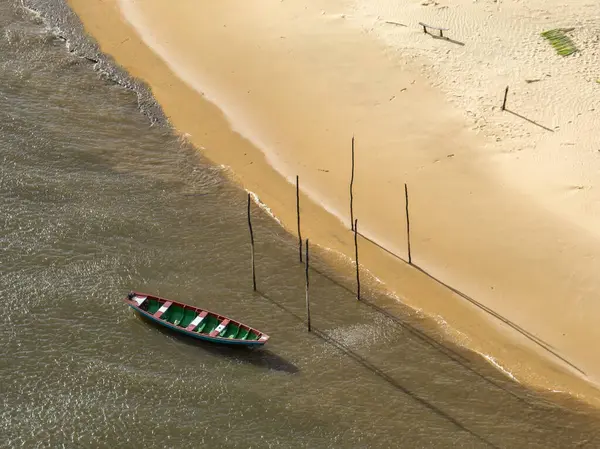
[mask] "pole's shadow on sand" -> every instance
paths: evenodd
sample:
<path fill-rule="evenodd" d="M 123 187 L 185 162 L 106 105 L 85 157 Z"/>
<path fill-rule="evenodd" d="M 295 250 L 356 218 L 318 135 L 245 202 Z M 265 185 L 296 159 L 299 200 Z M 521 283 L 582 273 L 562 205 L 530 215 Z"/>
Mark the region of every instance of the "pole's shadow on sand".
<path fill-rule="evenodd" d="M 455 44 L 460 46 L 464 46 L 466 44 L 465 43 L 460 41 L 449 38 L 450 37 L 436 35 L 428 32 L 425 34 L 427 34 L 433 38 L 434 39 L 440 40 Z"/>
<path fill-rule="evenodd" d="M 504 111 L 509 113 L 524 120 L 537 126 L 545 130 L 550 132 L 554 132 L 554 130 L 539 123 L 515 112 L 506 108 L 505 107 Z"/>
<path fill-rule="evenodd" d="M 136 314 L 135 316 L 145 325 L 150 326 L 163 334 L 189 346 L 192 346 L 217 356 L 225 357 L 239 362 L 246 363 L 265 369 L 293 374 L 300 372 L 297 366 L 269 350 L 264 347 L 257 348 L 253 348 L 241 346 L 232 346 L 204 341 L 188 336 L 179 333 L 144 317 Z"/>

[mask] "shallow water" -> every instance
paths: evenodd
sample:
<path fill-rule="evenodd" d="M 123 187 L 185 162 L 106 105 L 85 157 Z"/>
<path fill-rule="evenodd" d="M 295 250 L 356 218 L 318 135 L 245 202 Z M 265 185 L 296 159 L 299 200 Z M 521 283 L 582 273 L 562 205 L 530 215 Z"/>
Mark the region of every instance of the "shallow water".
<path fill-rule="evenodd" d="M 251 293 L 245 192 L 229 183 L 222 169 L 212 166 L 171 132 L 146 94 L 102 60 L 97 64 L 80 56 L 95 58 L 93 45 L 78 38 L 79 27 L 62 3 L 38 5 L 45 22 L 13 1 L 0 0 L 0 247 L 1 251 L 0 296 L 4 312 L 0 319 L 0 447 L 168 447 L 295 448 L 598 447 L 598 413 L 573 405 L 560 405 L 520 388 L 486 363 L 456 349 L 439 344 L 434 328 L 373 289 L 365 292 L 370 302 L 356 302 L 351 271 L 334 271 L 315 254 L 311 274 L 312 334 L 307 334 L 304 318 L 304 273 L 297 261 L 297 242 L 255 206 L 253 212 L 259 293 Z M 131 289 L 151 292 L 230 315 L 271 334 L 271 341 L 263 350 L 235 350 L 189 341 L 136 318 L 120 300 Z"/>

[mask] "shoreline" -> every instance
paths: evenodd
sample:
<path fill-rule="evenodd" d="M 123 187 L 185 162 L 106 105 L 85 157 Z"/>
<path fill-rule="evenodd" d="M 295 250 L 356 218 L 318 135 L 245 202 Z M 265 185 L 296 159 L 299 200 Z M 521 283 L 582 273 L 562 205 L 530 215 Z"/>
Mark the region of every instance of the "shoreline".
<path fill-rule="evenodd" d="M 209 159 L 232 168 L 235 180 L 260 198 L 292 233 L 295 220 L 295 207 L 289 207 L 290 199 L 295 197 L 293 186 L 271 166 L 261 150 L 230 129 L 229 121 L 220 110 L 183 82 L 149 49 L 138 38 L 135 31 L 122 21 L 116 4 L 85 3 L 79 0 L 69 0 L 70 4 L 82 20 L 86 29 L 100 44 L 103 51 L 111 55 L 134 76 L 145 80 L 179 132 L 191 134 L 189 138 Z M 499 364 L 513 372 L 519 381 L 548 390 L 563 389 L 597 403 L 599 394 L 594 386 L 578 382 L 566 370 L 559 369 L 526 340 L 509 334 L 505 329 L 452 293 L 430 281 L 410 267 L 361 242 L 361 265 L 365 266 L 407 305 L 422 310 L 429 316 L 441 315 L 451 328 L 461 330 L 465 338 L 450 330 L 450 339 L 477 352 L 486 353 Z M 307 196 L 303 187 L 302 198 L 303 234 L 318 244 L 351 258 L 353 251 L 353 238 L 339 220 L 329 214 Z M 362 172 L 363 176 L 356 199 L 358 216 L 376 216 L 381 203 L 368 204 L 365 184 L 373 178 L 365 175 L 373 166 L 366 162 L 367 170 Z M 426 242 L 425 232 L 417 238 L 425 266 L 432 266 L 435 252 Z M 386 230 L 403 222 L 396 220 L 403 209 L 398 207 L 395 224 L 378 225 L 376 221 L 372 223 L 372 236 L 386 235 Z M 474 177 L 475 168 L 466 163 L 458 168 L 458 173 L 466 172 Z M 416 206 L 417 216 L 430 216 L 425 206 Z M 422 186 L 417 175 L 406 174 L 406 178 Z M 443 193 L 438 189 L 427 189 L 427 193 L 433 196 Z M 418 189 L 416 204 L 426 196 Z M 443 260 L 437 271 L 447 275 Z M 339 170 L 336 175 L 341 179 L 350 172 Z M 430 170 L 429 179 L 439 176 L 439 171 Z M 314 174 L 307 179 L 318 184 L 319 176 Z M 452 159 L 456 160 L 467 154 L 455 152 Z M 417 166 L 424 162 L 417 156 L 412 164 Z M 346 200 L 337 191 L 333 199 Z M 401 250 L 403 246 L 401 240 L 394 243 Z M 456 129 L 462 134 L 462 125 L 456 124 Z M 416 220 L 418 224 L 427 229 L 426 223 Z M 426 85 L 418 93 L 429 92 Z M 439 96 L 430 101 L 437 106 Z M 523 366 L 522 360 L 527 360 L 531 366 Z M 539 373 L 546 373 L 547 377 L 538 378 Z M 459 280 L 451 285 L 465 284 Z M 349 149 L 349 137 L 344 144 Z M 427 158 L 437 157 L 428 152 Z M 465 141 L 474 142 L 468 135 Z M 335 164 L 335 158 L 327 163 Z M 533 226 L 530 232 L 538 231 Z M 447 137 L 441 133 L 441 140 Z M 470 292 L 470 296 L 480 297 Z"/>

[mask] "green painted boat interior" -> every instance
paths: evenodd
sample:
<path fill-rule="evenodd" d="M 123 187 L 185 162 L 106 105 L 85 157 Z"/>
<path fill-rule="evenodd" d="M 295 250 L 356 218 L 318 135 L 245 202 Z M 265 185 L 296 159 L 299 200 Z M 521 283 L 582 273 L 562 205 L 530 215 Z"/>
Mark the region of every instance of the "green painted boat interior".
<path fill-rule="evenodd" d="M 194 318 L 196 318 L 197 314 L 194 310 L 186 309 L 184 313 L 184 316 L 179 325 L 185 328 L 192 322 Z"/>
<path fill-rule="evenodd" d="M 149 302 L 147 311 L 149 312 L 147 313 L 153 314 L 157 312 L 160 307 L 160 302 L 154 299 L 150 299 Z"/>
<path fill-rule="evenodd" d="M 181 328 L 187 328 L 190 324 L 198 315 L 196 311 L 173 304 L 162 314 L 161 319 Z M 260 337 L 254 332 L 235 323 L 231 322 L 221 332 L 219 336 L 224 338 L 254 341 Z M 219 325 L 221 320 L 214 315 L 208 314 L 202 321 L 193 331 L 204 334 L 209 334 Z M 155 299 L 148 299 L 147 313 L 154 315 L 160 308 L 162 303 Z"/>
<path fill-rule="evenodd" d="M 184 310 L 181 306 L 171 305 L 164 313 L 162 316 L 162 319 L 170 323 L 175 325 L 179 325 L 184 315 Z"/>
<path fill-rule="evenodd" d="M 208 315 L 203 321 L 204 322 L 204 326 L 200 326 L 197 330 L 197 332 L 206 333 L 204 334 L 209 334 L 218 326 L 219 322 L 218 318 L 212 315 Z"/>
<path fill-rule="evenodd" d="M 240 330 L 237 336 L 238 339 L 242 339 L 242 340 L 246 339 L 249 333 L 249 330 L 247 329 L 240 328 Z"/>
<path fill-rule="evenodd" d="M 227 326 L 221 333 L 220 335 L 225 338 L 236 338 L 237 335 L 239 331 L 239 327 L 235 324 L 231 323 L 227 325 Z"/>

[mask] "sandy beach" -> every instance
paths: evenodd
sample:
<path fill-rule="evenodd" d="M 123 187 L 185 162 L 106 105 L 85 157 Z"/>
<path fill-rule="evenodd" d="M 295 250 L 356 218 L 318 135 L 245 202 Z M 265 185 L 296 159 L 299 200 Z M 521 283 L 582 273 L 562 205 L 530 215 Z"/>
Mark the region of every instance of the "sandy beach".
<path fill-rule="evenodd" d="M 242 2 L 230 0 L 214 3 L 183 0 L 175 4 L 159 0 L 68 0 L 100 47 L 133 75 L 147 82 L 175 128 L 216 164 L 227 166 L 233 179 L 258 197 L 292 233 L 295 227 L 295 176 L 300 176 L 303 237 L 331 251 L 332 261 L 348 267 L 354 253 L 349 213 L 350 139 L 356 137 L 356 168 L 354 188 L 354 214 L 363 235 L 406 260 L 407 254 L 404 208 L 404 183 L 410 192 L 412 262 L 466 296 L 458 294 L 365 239 L 361 239 L 361 264 L 401 301 L 440 323 L 449 339 L 480 353 L 519 381 L 549 391 L 563 392 L 600 405 L 600 361 L 594 352 L 600 329 L 596 324 L 600 311 L 600 196 L 597 188 L 600 168 L 600 71 L 600 5 L 590 1 L 573 1 L 567 7 L 554 0 L 543 2 L 496 1 L 350 2 L 330 0 L 318 6 L 289 1 Z M 553 28 L 573 28 L 570 34 L 579 52 L 561 58 L 539 34 Z M 419 21 L 449 29 L 444 40 L 422 32 Z M 505 86 L 509 86 L 506 112 L 500 109 Z"/>

